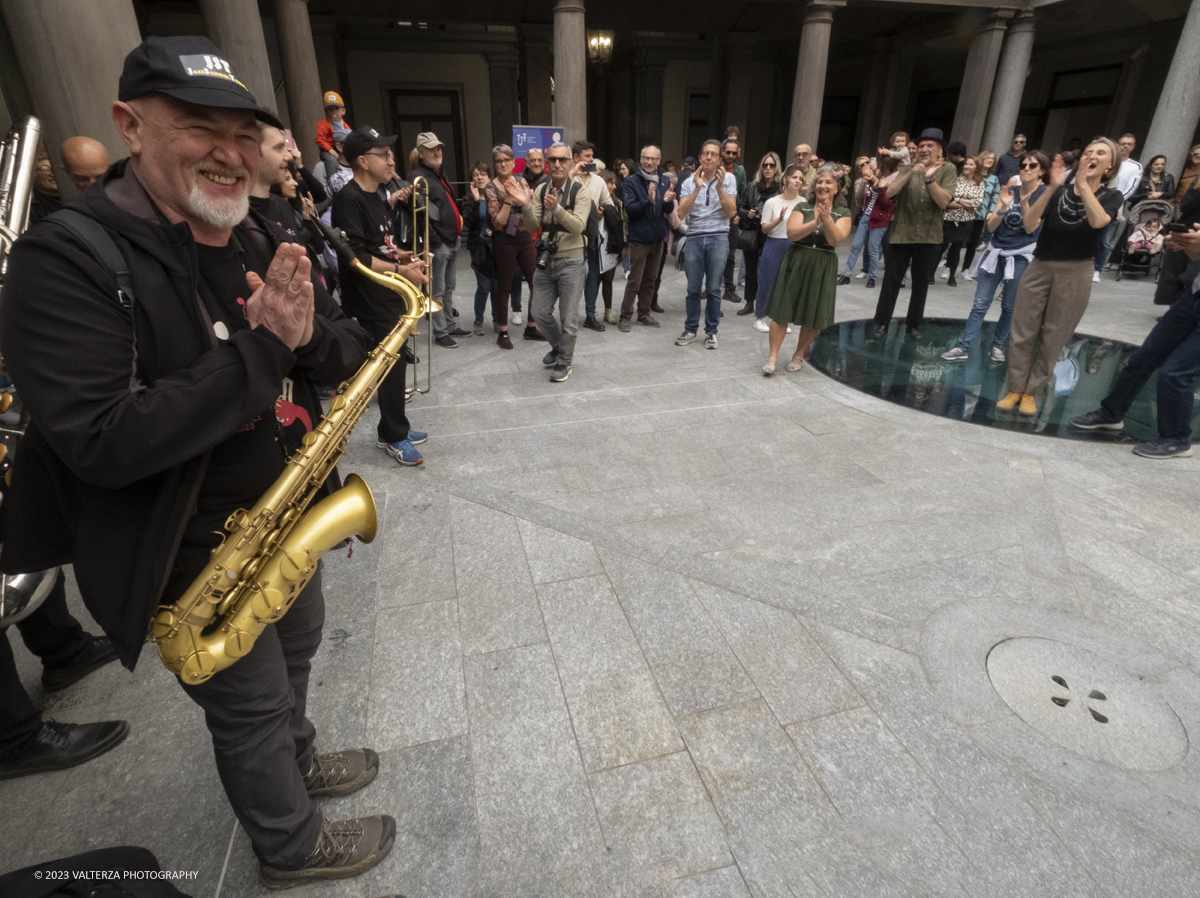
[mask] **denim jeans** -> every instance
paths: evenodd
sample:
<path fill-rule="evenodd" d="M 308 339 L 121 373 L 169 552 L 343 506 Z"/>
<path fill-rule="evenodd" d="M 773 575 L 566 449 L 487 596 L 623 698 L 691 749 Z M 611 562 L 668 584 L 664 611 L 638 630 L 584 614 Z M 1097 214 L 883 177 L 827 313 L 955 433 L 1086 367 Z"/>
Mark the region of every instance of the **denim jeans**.
<path fill-rule="evenodd" d="M 599 245 L 594 248 L 590 247 L 584 249 L 587 263 L 587 270 L 584 288 L 584 297 L 585 317 L 591 319 L 595 317 L 597 297 L 599 293 L 600 279 L 599 262 Z"/>
<path fill-rule="evenodd" d="M 587 273 L 586 259 L 581 255 L 567 258 L 554 257 L 546 269 L 537 269 L 534 275 L 530 304 L 530 312 L 539 329 L 557 356 L 557 364 L 568 365 L 572 363 L 579 322 L 579 305 Z M 555 318 L 555 304 L 558 304 L 558 319 Z"/>
<path fill-rule="evenodd" d="M 442 303 L 443 308 L 432 316 L 435 338 L 447 336 L 457 328 L 453 314 L 453 294 L 456 284 L 456 268 L 457 246 L 450 246 L 443 244 L 432 251 L 432 296 Z"/>
<path fill-rule="evenodd" d="M 1157 323 L 1140 348 L 1133 354 L 1110 393 L 1101 403 L 1108 412 L 1118 418 L 1123 418 L 1142 387 L 1157 369 L 1157 421 L 1160 437 L 1190 444 L 1192 439 L 1191 420 L 1197 379 L 1200 378 L 1200 298 L 1186 289 Z"/>
<path fill-rule="evenodd" d="M 687 284 L 685 332 L 694 333 L 698 332 L 700 316 L 700 299 L 702 290 L 706 292 L 705 321 L 705 334 L 716 335 L 721 315 L 721 296 L 723 275 L 729 251 L 729 237 L 725 234 L 688 237 L 684 253 Z"/>
<path fill-rule="evenodd" d="M 489 296 L 496 297 L 498 290 L 497 279 L 485 277 L 475 270 L 475 275 L 477 284 L 474 301 L 475 323 L 481 325 Z M 493 301 L 493 320 L 495 320 L 495 305 Z"/>
<path fill-rule="evenodd" d="M 965 351 L 969 350 L 980 329 L 986 314 L 994 299 L 997 288 L 1002 286 L 1001 315 L 994 332 L 992 348 L 1002 348 L 1010 332 L 1013 311 L 1019 283 L 1028 263 L 1024 257 L 1014 257 L 1014 277 L 1008 281 L 1003 281 L 1006 260 L 999 257 L 996 261 L 996 272 L 990 273 L 980 267 L 977 272 L 974 304 L 957 345 Z"/>
<path fill-rule="evenodd" d="M 1115 218 L 1102 230 L 1098 244 L 1097 254 L 1094 259 L 1094 267 L 1097 272 L 1102 271 L 1109 258 L 1113 241 L 1119 226 L 1124 223 Z"/>
<path fill-rule="evenodd" d="M 843 273 L 844 277 L 851 277 L 856 262 L 860 253 L 866 250 L 863 269 L 867 272 L 869 278 L 874 279 L 878 277 L 878 266 L 883 238 L 888 228 L 870 228 L 868 224 L 868 216 L 863 216 L 855 233 L 853 243 Z"/>

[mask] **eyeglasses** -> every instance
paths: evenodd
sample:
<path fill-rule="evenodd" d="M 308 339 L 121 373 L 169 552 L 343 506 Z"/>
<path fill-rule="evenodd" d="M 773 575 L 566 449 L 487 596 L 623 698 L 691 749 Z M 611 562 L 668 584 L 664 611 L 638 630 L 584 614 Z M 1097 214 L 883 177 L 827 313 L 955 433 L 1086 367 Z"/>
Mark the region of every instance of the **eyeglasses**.
<path fill-rule="evenodd" d="M 570 159 L 569 157 L 548 157 L 546 161 L 551 165 L 565 165 L 569 163 Z"/>
<path fill-rule="evenodd" d="M 1031 170 L 1035 169 L 1040 168 L 1039 164 L 1035 162 L 1031 162 L 1029 163 L 1022 164 L 1018 167 L 1022 170 Z"/>
<path fill-rule="evenodd" d="M 391 151 L 383 152 L 385 153 L 371 152 L 367 152 L 361 155 L 366 155 L 373 156 L 384 159 L 393 159 L 394 157 Z"/>
<path fill-rule="evenodd" d="M 776 166 L 774 162 L 766 162 L 762 164 L 762 168 L 775 168 Z"/>
<path fill-rule="evenodd" d="M 493 161 L 497 166 L 502 165 L 508 165 L 512 164 L 514 160 L 511 158 L 498 158 Z"/>

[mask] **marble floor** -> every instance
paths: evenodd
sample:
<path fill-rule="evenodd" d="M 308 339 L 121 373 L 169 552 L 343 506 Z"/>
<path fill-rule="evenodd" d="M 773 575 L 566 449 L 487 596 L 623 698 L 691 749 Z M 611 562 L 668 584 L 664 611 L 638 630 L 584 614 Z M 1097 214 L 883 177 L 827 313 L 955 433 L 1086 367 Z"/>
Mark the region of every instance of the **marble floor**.
<path fill-rule="evenodd" d="M 382 522 L 375 542 L 326 560 L 327 630 L 313 670 L 309 709 L 324 748 L 371 745 L 383 759 L 379 779 L 357 795 L 324 803 L 330 818 L 389 812 L 399 821 L 394 852 L 363 878 L 303 888 L 313 898 L 385 896 L 915 896 L 1171 896 L 1195 893 L 1200 877 L 1200 757 L 1188 747 L 1200 727 L 1200 517 L 1200 459 L 1146 462 L 1123 446 L 1049 439 L 930 416 L 849 389 L 812 370 L 762 377 L 767 340 L 727 303 L 717 351 L 672 345 L 682 327 L 683 275 L 667 271 L 661 329 L 582 331 L 571 380 L 553 385 L 540 363 L 545 345 L 519 342 L 507 353 L 486 336 L 434 354 L 434 390 L 411 405 L 413 426 L 431 432 L 422 468 L 399 468 L 375 448 L 370 419 L 357 432 L 342 470 L 360 472 L 376 491 Z M 254 859 L 218 784 L 201 716 L 149 651 L 133 674 L 112 665 L 43 704 L 60 721 L 128 718 L 133 732 L 121 747 L 73 771 L 0 783 L 0 871 L 101 846 L 133 843 L 152 849 L 165 869 L 197 872 L 182 889 L 197 898 L 261 895 Z M 1150 283 L 1107 277 L 1096 289 L 1080 331 L 1138 344 L 1155 322 Z M 930 288 L 929 314 L 965 318 L 974 285 Z M 857 280 L 838 292 L 838 320 L 870 317 L 876 293 Z M 35 662 L 14 639 L 25 682 L 40 700 Z M 458 300 L 469 326 L 472 275 L 463 262 Z"/>

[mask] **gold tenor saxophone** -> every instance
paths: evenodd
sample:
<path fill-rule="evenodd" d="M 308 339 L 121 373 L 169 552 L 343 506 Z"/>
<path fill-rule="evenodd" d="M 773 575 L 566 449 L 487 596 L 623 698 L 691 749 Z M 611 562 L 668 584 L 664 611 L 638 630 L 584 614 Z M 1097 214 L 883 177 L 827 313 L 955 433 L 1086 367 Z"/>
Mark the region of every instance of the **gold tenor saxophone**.
<path fill-rule="evenodd" d="M 352 267 L 357 274 L 398 293 L 407 308 L 397 324 L 331 402 L 330 409 L 289 460 L 281 476 L 249 511 L 239 509 L 225 522 L 228 534 L 213 552 L 206 566 L 174 604 L 160 607 L 152 620 L 152 640 L 157 643 L 162 663 L 186 684 L 201 683 L 247 654 L 266 625 L 282 618 L 314 573 L 323 553 L 352 535 L 368 543 L 376 534 L 378 514 L 368 485 L 356 474 L 349 474 L 343 487 L 308 509 L 310 503 L 343 454 L 347 437 L 368 407 L 371 398 L 398 359 L 406 340 L 432 304 L 435 310 L 441 307 L 398 274 L 374 272 L 357 261 L 342 232 L 317 222 L 327 240 L 337 253 L 344 272 Z"/>

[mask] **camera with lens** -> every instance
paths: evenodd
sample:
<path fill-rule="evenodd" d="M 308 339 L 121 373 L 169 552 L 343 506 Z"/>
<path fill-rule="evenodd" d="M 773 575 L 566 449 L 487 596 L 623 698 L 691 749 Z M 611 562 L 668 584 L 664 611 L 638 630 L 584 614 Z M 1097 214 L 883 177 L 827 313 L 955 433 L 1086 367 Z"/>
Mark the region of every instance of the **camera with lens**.
<path fill-rule="evenodd" d="M 543 270 L 547 269 L 557 251 L 557 245 L 555 239 L 544 236 L 539 239 L 535 245 L 536 253 L 536 267 Z"/>

